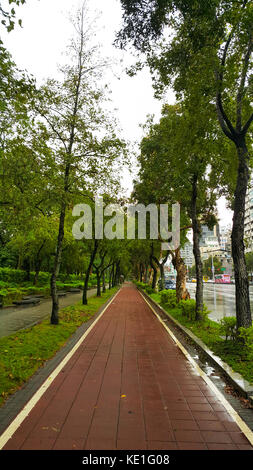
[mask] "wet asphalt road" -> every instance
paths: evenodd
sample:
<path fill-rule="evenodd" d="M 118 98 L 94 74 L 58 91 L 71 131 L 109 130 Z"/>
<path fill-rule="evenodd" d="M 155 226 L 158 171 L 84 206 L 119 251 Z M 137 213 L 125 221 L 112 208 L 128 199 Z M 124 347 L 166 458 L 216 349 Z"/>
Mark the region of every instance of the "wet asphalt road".
<path fill-rule="evenodd" d="M 235 299 L 235 285 L 231 284 L 225 285 L 208 283 L 204 283 L 204 301 L 210 311 L 209 318 L 216 321 L 221 319 L 226 316 L 236 316 Z M 187 287 L 190 293 L 192 298 L 196 298 L 195 297 L 196 284 L 192 283 L 187 283 Z M 250 286 L 250 296 L 252 311 L 253 313 L 253 286 Z"/>

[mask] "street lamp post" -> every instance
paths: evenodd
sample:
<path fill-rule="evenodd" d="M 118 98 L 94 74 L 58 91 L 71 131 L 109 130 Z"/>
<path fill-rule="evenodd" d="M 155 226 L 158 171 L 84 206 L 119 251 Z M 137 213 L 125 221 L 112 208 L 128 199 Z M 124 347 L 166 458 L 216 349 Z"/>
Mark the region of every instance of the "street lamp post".
<path fill-rule="evenodd" d="M 212 270 L 213 282 L 215 282 L 215 269 L 213 261 L 213 253 L 216 253 L 218 251 L 229 253 L 229 251 L 225 249 L 218 249 L 216 250 L 210 251 L 207 253 L 211 253 L 212 264 L 211 269 Z"/>
<path fill-rule="evenodd" d="M 212 268 L 211 266 L 212 272 L 213 282 L 215 282 L 215 270 L 213 260 L 213 253 L 211 254 L 212 264 Z"/>

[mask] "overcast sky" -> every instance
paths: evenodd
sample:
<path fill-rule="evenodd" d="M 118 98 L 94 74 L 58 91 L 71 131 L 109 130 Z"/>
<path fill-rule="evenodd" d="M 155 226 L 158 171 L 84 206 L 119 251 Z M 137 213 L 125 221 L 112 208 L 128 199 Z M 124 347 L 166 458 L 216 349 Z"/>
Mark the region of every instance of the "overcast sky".
<path fill-rule="evenodd" d="M 17 16 L 22 18 L 23 28 L 17 26 L 13 32 L 2 34 L 5 45 L 12 55 L 16 63 L 21 69 L 25 69 L 36 78 L 39 84 L 48 77 L 58 77 L 57 66 L 66 62 L 64 54 L 67 45 L 73 33 L 73 27 L 70 21 L 70 15 L 74 15 L 82 1 L 76 0 L 27 0 L 27 4 L 17 9 Z M 154 114 L 157 121 L 159 119 L 162 102 L 154 99 L 152 85 L 148 70 L 143 71 L 133 78 L 126 76 L 125 67 L 135 62 L 129 52 L 122 52 L 116 49 L 112 44 L 115 38 L 115 33 L 120 29 L 121 21 L 121 9 L 119 0 L 89 0 L 88 3 L 92 18 L 98 14 L 96 39 L 101 45 L 103 55 L 114 59 L 115 64 L 107 74 L 106 78 L 110 85 L 112 92 L 112 107 L 119 109 L 116 114 L 123 132 L 123 136 L 132 142 L 140 141 L 142 135 L 142 129 L 138 126 L 145 123 L 147 114 Z M 223 220 L 220 225 L 225 225 L 231 222 L 231 213 L 227 210 L 223 199 L 219 204 L 219 213 Z M 123 184 L 129 194 L 131 187 L 131 178 L 126 174 Z M 174 95 L 172 91 L 168 91 L 166 101 L 170 103 L 174 103 Z M 6 0 L 0 3 L 6 4 Z"/>

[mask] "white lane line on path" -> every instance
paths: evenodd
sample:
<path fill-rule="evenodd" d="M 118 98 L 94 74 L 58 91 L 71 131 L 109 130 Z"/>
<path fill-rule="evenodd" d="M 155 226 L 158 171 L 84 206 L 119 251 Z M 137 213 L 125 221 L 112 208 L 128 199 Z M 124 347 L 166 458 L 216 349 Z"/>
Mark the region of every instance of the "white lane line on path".
<path fill-rule="evenodd" d="M 71 358 L 96 324 L 97 323 L 121 290 L 120 288 L 119 291 L 116 293 L 97 318 L 86 331 L 70 352 L 68 353 L 62 361 L 45 381 L 29 401 L 4 432 L 0 437 L 0 450 L 4 449 L 3 448 L 23 422 L 40 399 L 42 396 L 50 386 L 52 382 Z"/>
<path fill-rule="evenodd" d="M 156 316 L 160 322 L 183 353 L 199 374 L 216 395 L 222 403 L 224 407 L 237 424 L 243 433 L 247 438 L 253 446 L 253 433 L 239 415 L 233 408 L 223 395 L 214 384 L 206 374 L 200 367 L 174 335 L 158 314 L 143 295 L 140 291 L 141 295 L 152 311 Z"/>

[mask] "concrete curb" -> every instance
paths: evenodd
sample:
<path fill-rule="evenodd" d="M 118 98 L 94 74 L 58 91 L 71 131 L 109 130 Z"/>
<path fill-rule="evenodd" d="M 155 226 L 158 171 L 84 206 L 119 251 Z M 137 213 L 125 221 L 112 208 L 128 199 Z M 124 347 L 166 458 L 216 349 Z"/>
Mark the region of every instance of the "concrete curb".
<path fill-rule="evenodd" d="M 197 337 L 188 329 L 182 325 L 175 319 L 155 301 L 145 292 L 142 289 L 138 288 L 142 293 L 156 308 L 170 319 L 190 340 L 194 342 L 201 351 L 207 357 L 209 361 L 219 369 L 233 386 L 246 398 L 249 400 L 253 406 L 253 386 L 238 373 L 233 371 L 231 367 L 217 356 L 204 344 L 202 340 Z"/>

